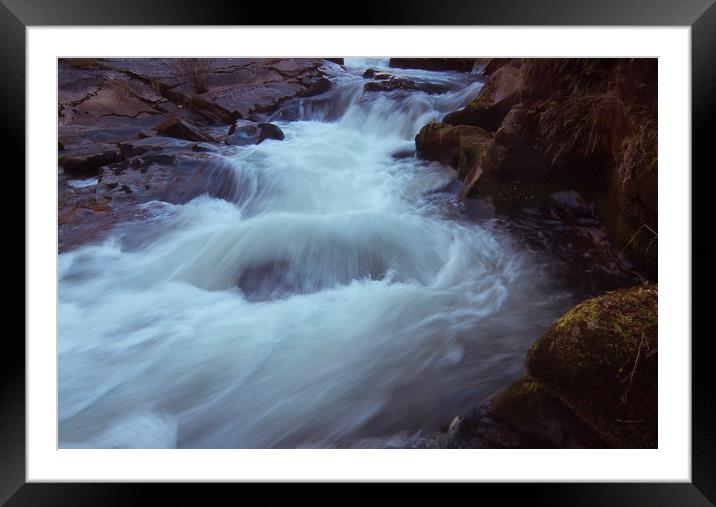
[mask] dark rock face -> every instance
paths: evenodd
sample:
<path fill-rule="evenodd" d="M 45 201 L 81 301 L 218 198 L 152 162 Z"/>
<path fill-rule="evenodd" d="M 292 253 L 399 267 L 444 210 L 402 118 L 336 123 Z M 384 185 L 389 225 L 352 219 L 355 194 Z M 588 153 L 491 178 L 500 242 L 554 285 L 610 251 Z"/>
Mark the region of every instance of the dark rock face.
<path fill-rule="evenodd" d="M 450 71 L 468 72 L 472 71 L 476 59 L 464 58 L 391 58 L 389 62 L 390 67 L 428 70 L 437 71 Z"/>
<path fill-rule="evenodd" d="M 259 123 L 258 125 L 260 132 L 261 140 L 268 139 L 282 140 L 286 138 L 282 130 L 277 126 L 273 124 L 269 123 Z"/>
<path fill-rule="evenodd" d="M 201 142 L 211 142 L 215 140 L 202 132 L 198 128 L 187 121 L 177 118 L 171 118 L 154 128 L 155 132 L 159 135 L 192 141 Z"/>
<path fill-rule="evenodd" d="M 243 145 L 258 144 L 267 139 L 283 140 L 285 136 L 281 129 L 276 125 L 269 123 L 257 123 L 245 121 L 235 127 L 232 134 L 226 137 L 225 143 L 231 145 L 239 146 Z"/>
<path fill-rule="evenodd" d="M 386 73 L 380 72 L 374 69 L 368 69 L 363 73 L 362 77 L 368 79 L 383 80 L 390 79 L 392 76 Z"/>
<path fill-rule="evenodd" d="M 520 69 L 512 67 L 502 67 L 492 74 L 481 90 L 478 96 L 467 106 L 461 110 L 450 113 L 443 118 L 444 122 L 453 125 L 472 125 L 481 127 L 492 132 L 498 129 L 504 118 L 513 107 L 520 102 L 520 94 L 524 85 Z"/>
<path fill-rule="evenodd" d="M 418 156 L 424 159 L 438 161 L 451 166 L 458 171 L 458 176 L 463 180 L 464 185 L 459 196 L 460 201 L 464 200 L 468 193 L 482 176 L 495 171 L 495 166 L 490 157 L 491 150 L 494 143 L 494 138 L 490 133 L 478 127 L 461 125 L 455 126 L 442 123 L 434 123 L 424 126 L 416 137 L 416 149 Z"/>
<path fill-rule="evenodd" d="M 607 445 L 569 410 L 561 403 L 552 397 L 537 383 L 527 375 L 496 394 L 484 403 L 454 421 L 447 433 L 436 439 L 436 447 L 449 448 L 603 448 Z"/>
<path fill-rule="evenodd" d="M 319 95 L 331 88 L 331 81 L 324 76 L 321 66 L 326 62 L 320 59 L 270 59 L 256 60 L 228 59 L 218 67 L 208 84 L 208 92 L 201 97 L 235 113 L 237 118 L 246 118 L 254 120 L 262 119 L 262 115 L 276 110 L 282 102 L 294 97 Z"/>
<path fill-rule="evenodd" d="M 74 176 L 81 177 L 93 176 L 99 174 L 100 167 L 119 161 L 121 156 L 118 150 L 108 147 L 99 146 L 67 152 L 58 159 L 59 164 L 67 174 Z"/>
<path fill-rule="evenodd" d="M 651 285 L 612 292 L 584 302 L 560 318 L 530 349 L 527 359 L 528 372 L 552 395 L 557 398 L 611 446 L 618 448 L 656 448 L 658 444 L 657 403 L 658 330 L 657 317 L 657 286 Z"/>
<path fill-rule="evenodd" d="M 254 117 L 275 109 L 284 101 L 297 96 L 309 96 L 325 92 L 331 85 L 321 67 L 327 60 L 315 59 L 218 59 L 203 79 L 206 92 L 197 94 L 187 81 L 164 59 L 65 59 L 59 61 L 59 111 L 61 131 L 65 125 L 95 125 L 102 120 L 122 121 L 125 125 L 134 125 L 137 132 L 147 127 L 141 121 L 157 116 L 154 126 L 173 115 L 200 125 L 226 125 L 239 118 Z"/>
<path fill-rule="evenodd" d="M 493 136 L 481 128 L 472 126 L 454 126 L 443 123 L 431 123 L 422 128 L 416 137 L 416 152 L 420 158 L 438 161 L 451 166 L 458 170 L 460 176 L 465 177 L 478 163 L 478 159 L 487 152 L 492 142 Z"/>
<path fill-rule="evenodd" d="M 510 213 L 544 203 L 553 191 L 576 190 L 595 206 L 600 219 L 606 225 L 610 240 L 627 255 L 629 262 L 644 278 L 657 280 L 658 192 L 656 106 L 656 60 L 652 59 L 482 59 L 478 62 L 488 79 L 476 98 L 464 108 L 446 115 L 443 122 L 454 127 L 465 126 L 479 127 L 494 134 L 493 143 L 482 156 L 482 174 L 478 183 L 474 177 L 467 181 L 468 172 L 461 175 L 470 197 L 491 199 L 499 213 Z M 418 149 L 418 155 L 455 165 L 455 153 L 461 151 L 455 138 L 449 136 L 441 142 L 443 154 Z"/>
<path fill-rule="evenodd" d="M 383 79 L 369 82 L 364 85 L 364 92 L 372 92 L 400 90 L 412 90 L 421 91 L 430 94 L 435 94 L 444 93 L 448 90 L 445 87 L 431 83 L 417 81 L 405 78 L 388 76 L 387 78 L 382 77 L 381 74 L 377 74 L 375 79 Z"/>

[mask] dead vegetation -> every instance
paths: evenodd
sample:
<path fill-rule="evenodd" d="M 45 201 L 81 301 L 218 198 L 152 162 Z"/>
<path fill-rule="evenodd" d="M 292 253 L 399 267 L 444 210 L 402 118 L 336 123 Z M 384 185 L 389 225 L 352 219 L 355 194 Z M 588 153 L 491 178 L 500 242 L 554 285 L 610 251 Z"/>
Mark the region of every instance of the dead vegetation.
<path fill-rule="evenodd" d="M 67 62 L 71 66 L 77 68 L 101 68 L 102 65 L 98 58 L 62 58 L 59 60 Z"/>
<path fill-rule="evenodd" d="M 626 59 L 526 59 L 522 66 L 523 77 L 528 86 L 525 92 L 526 96 L 532 98 L 532 112 L 536 115 L 539 132 L 548 141 L 547 152 L 553 164 L 559 162 L 567 153 L 578 154 L 583 158 L 594 153 L 615 153 L 622 156 L 622 160 L 616 160 L 617 165 L 622 167 L 621 174 L 630 178 L 635 167 L 656 168 L 656 143 L 657 127 L 656 102 L 644 102 L 644 98 L 649 96 L 628 80 L 632 77 L 619 72 L 619 68 L 633 66 Z"/>
<path fill-rule="evenodd" d="M 185 79 L 195 93 L 200 94 L 207 92 L 207 77 L 214 69 L 216 59 L 212 58 L 177 58 L 167 60 L 167 64 L 174 74 Z"/>
<path fill-rule="evenodd" d="M 127 82 L 117 78 L 109 78 L 104 81 L 103 86 L 110 90 L 119 98 L 127 98 L 131 97 L 135 94 L 133 90 Z"/>

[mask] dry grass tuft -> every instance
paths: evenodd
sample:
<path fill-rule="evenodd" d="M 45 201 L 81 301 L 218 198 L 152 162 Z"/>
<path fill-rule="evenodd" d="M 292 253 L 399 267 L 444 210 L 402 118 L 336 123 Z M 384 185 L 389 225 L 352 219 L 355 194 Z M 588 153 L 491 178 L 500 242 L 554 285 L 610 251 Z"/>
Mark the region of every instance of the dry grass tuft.
<path fill-rule="evenodd" d="M 215 59 L 211 58 L 179 58 L 167 60 L 167 64 L 175 74 L 187 80 L 193 91 L 199 94 L 207 92 L 207 76 L 213 71 L 215 64 Z"/>
<path fill-rule="evenodd" d="M 114 78 L 109 78 L 104 81 L 103 86 L 109 89 L 119 98 L 128 98 L 136 94 L 135 93 L 134 90 L 124 81 L 120 79 Z"/>
<path fill-rule="evenodd" d="M 601 150 L 608 150 L 613 140 L 613 133 L 615 126 L 624 121 L 627 113 L 625 106 L 620 99 L 611 93 L 596 94 L 570 96 L 558 101 L 543 102 L 536 105 L 539 131 L 548 140 L 547 155 L 551 157 L 553 164 L 566 154 L 572 152 L 581 153 L 583 157 Z"/>

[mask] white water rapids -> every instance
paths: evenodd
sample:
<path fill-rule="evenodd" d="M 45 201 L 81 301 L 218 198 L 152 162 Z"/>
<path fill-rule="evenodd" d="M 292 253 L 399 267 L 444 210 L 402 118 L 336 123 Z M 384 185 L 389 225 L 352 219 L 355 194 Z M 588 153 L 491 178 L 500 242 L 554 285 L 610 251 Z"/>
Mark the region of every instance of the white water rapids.
<path fill-rule="evenodd" d="M 238 188 L 232 200 L 203 195 L 179 206 L 156 202 L 154 218 L 141 224 L 146 238 L 133 248 L 123 246 L 121 234 L 131 234 L 132 228 L 119 229 L 108 241 L 59 255 L 59 447 L 185 447 L 198 448 L 328 447 L 356 441 L 435 431 L 521 374 L 526 349 L 565 307 L 565 296 L 552 289 L 545 260 L 521 250 L 494 222 L 462 219 L 449 187 L 455 172 L 445 166 L 392 155 L 414 149 L 414 137 L 420 127 L 469 102 L 481 86 L 473 74 L 389 70 L 446 85 L 452 90 L 441 95 L 400 91 L 361 93 L 365 67 L 383 68 L 387 62 L 348 61 L 350 72 L 336 73 L 333 89 L 322 97 L 295 101 L 275 117 L 287 139 L 238 148 L 227 157 Z M 291 107 L 296 121 L 282 121 Z"/>

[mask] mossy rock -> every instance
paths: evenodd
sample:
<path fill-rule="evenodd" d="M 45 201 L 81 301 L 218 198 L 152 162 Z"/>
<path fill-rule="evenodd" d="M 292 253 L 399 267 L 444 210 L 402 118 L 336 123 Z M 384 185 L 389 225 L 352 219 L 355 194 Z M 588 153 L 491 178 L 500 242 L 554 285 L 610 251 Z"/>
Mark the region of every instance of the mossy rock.
<path fill-rule="evenodd" d="M 608 293 L 581 303 L 558 320 L 530 349 L 527 356 L 527 368 L 531 376 L 543 386 L 549 394 L 558 399 L 613 448 L 656 448 L 658 444 L 657 403 L 657 366 L 658 360 L 657 285 L 648 285 Z"/>
<path fill-rule="evenodd" d="M 493 135 L 478 127 L 460 125 L 454 126 L 442 123 L 430 123 L 422 128 L 415 138 L 417 155 L 422 159 L 439 161 L 458 170 L 459 176 L 463 178 L 480 163 L 481 158 L 488 150 L 492 142 Z"/>
<path fill-rule="evenodd" d="M 550 395 L 544 387 L 527 374 L 508 387 L 497 393 L 490 403 L 490 415 L 496 420 L 508 426 L 522 435 L 523 445 L 536 448 L 602 448 L 607 445 L 600 439 L 562 403 Z"/>

